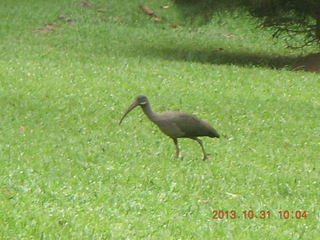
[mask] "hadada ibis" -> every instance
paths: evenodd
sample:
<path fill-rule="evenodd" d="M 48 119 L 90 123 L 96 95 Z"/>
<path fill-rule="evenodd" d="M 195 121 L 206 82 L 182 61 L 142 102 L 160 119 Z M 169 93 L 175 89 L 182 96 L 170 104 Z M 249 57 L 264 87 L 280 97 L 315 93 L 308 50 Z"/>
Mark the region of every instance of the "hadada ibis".
<path fill-rule="evenodd" d="M 138 95 L 123 115 L 119 123 L 119 126 L 127 114 L 136 107 L 140 106 L 149 119 L 157 125 L 163 133 L 173 139 L 176 149 L 176 158 L 178 158 L 180 150 L 178 143 L 178 138 L 189 138 L 194 140 L 198 142 L 202 148 L 203 154 L 203 160 L 209 159 L 204 149 L 203 142 L 197 137 L 206 136 L 213 138 L 219 138 L 220 136 L 216 130 L 210 125 L 204 121 L 191 114 L 182 112 L 166 112 L 158 114 L 152 111 L 148 100 L 146 96 L 142 95 Z"/>

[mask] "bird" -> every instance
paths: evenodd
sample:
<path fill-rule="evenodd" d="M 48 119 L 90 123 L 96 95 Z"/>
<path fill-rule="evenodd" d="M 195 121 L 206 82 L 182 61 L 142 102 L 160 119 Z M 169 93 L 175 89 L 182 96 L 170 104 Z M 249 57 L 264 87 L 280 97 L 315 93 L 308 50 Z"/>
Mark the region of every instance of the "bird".
<path fill-rule="evenodd" d="M 145 114 L 151 121 L 157 125 L 162 132 L 172 139 L 175 145 L 176 151 L 175 157 L 179 159 L 180 149 L 178 142 L 178 138 L 187 138 L 192 139 L 196 141 L 200 144 L 203 154 L 203 160 L 207 160 L 208 156 L 204 148 L 203 142 L 197 137 L 207 136 L 213 138 L 219 138 L 220 136 L 216 129 L 214 129 L 211 125 L 204 121 L 191 114 L 183 112 L 171 112 L 155 113 L 151 108 L 148 98 L 144 95 L 138 95 L 133 102 L 127 109 L 122 116 L 118 126 L 120 126 L 123 120 L 129 112 L 138 106 L 140 106 Z"/>

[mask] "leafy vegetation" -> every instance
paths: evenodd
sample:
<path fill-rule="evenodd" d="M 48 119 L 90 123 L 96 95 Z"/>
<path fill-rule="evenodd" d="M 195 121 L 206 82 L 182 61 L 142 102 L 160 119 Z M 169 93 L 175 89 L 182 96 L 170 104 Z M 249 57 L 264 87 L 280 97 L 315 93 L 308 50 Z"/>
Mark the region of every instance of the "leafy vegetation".
<path fill-rule="evenodd" d="M 274 42 L 267 37 L 269 33 L 253 28 L 248 19 L 230 15 L 214 16 L 209 24 L 199 27 L 187 24 L 174 5 L 161 10 L 160 5 L 166 5 L 167 1 L 149 1 L 145 3 L 156 11 L 162 20 L 156 23 L 139 9 L 139 1 L 61 1 L 34 0 L 24 1 L 5 0 L 0 3 L 0 32 L 1 36 L 0 63 L 0 199 L 1 211 L 0 239 L 7 239 L 185 239 L 316 239 L 319 233 L 319 172 L 320 128 L 318 122 L 320 117 L 319 76 L 311 73 L 293 72 L 287 67 L 299 53 L 283 47 L 285 42 Z M 142 93 L 147 95 L 155 111 L 175 110 L 190 112 L 211 123 L 223 137 L 219 139 L 203 139 L 207 151 L 210 155 L 209 161 L 203 161 L 200 147 L 191 140 L 181 140 L 182 159 L 174 160 L 174 145 L 136 108 L 119 128 L 118 122 L 123 112 L 136 95 Z M 280 219 L 278 211 L 307 211 L 307 218 Z M 212 219 L 214 210 L 236 211 L 239 219 Z M 260 211 L 270 211 L 270 219 L 244 219 L 242 212 L 252 210 L 258 215 Z"/>
<path fill-rule="evenodd" d="M 177 4 L 179 4 L 182 11 L 183 12 L 192 17 L 200 15 L 204 16 L 209 20 L 212 13 L 225 10 L 233 11 L 240 8 L 244 10 L 252 17 L 258 21 L 261 27 L 274 30 L 273 37 L 282 38 L 286 39 L 288 46 L 294 48 L 300 48 L 312 45 L 319 47 L 320 39 L 320 2 L 315 0 L 308 0 L 304 1 L 296 0 L 199 0 L 176 0 Z"/>

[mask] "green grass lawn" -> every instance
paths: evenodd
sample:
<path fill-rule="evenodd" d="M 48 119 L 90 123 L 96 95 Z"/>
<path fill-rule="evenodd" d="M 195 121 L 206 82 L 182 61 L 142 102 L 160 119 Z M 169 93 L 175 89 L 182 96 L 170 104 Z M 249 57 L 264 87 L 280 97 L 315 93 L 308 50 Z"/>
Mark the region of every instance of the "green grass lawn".
<path fill-rule="evenodd" d="M 320 76 L 315 74 L 291 71 L 289 66 L 301 52 L 287 49 L 283 41 L 275 42 L 270 37 L 270 33 L 255 28 L 252 22 L 237 13 L 235 17 L 228 14 L 216 15 L 207 25 L 197 25 L 181 15 L 175 5 L 167 9 L 160 9 L 169 2 L 150 0 L 143 3 L 155 10 L 163 20 L 156 24 L 138 8 L 142 1 L 90 0 L 90 7 L 83 7 L 80 0 L 38 1 L 2 0 L 0 4 L 0 189 L 0 239 L 316 239 L 320 234 L 319 194 L 320 110 Z M 138 94 L 147 95 L 154 110 L 158 112 L 169 110 L 190 112 L 211 123 L 223 137 L 219 139 L 202 138 L 210 159 L 203 162 L 200 146 L 193 140 L 180 139 L 181 159 L 174 159 L 175 149 L 172 140 L 161 133 L 138 108 L 131 112 L 120 127 L 118 123 L 124 111 Z M 269 211 L 270 219 L 245 219 L 243 211 L 252 211 L 259 217 L 261 211 Z M 236 211 L 237 218 L 212 219 L 214 211 Z M 306 211 L 308 218 L 295 219 L 295 211 Z M 280 216 L 279 211 L 290 211 L 289 219 Z M 169 27 L 176 23 L 177 28 Z"/>

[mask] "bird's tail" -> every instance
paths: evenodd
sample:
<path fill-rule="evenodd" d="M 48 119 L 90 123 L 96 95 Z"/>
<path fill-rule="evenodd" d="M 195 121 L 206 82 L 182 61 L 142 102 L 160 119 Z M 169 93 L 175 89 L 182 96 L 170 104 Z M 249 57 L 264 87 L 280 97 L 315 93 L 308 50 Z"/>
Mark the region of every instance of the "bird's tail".
<path fill-rule="evenodd" d="M 213 137 L 217 138 L 220 138 L 220 134 L 214 129 L 212 129 L 210 137 L 215 138 Z"/>

